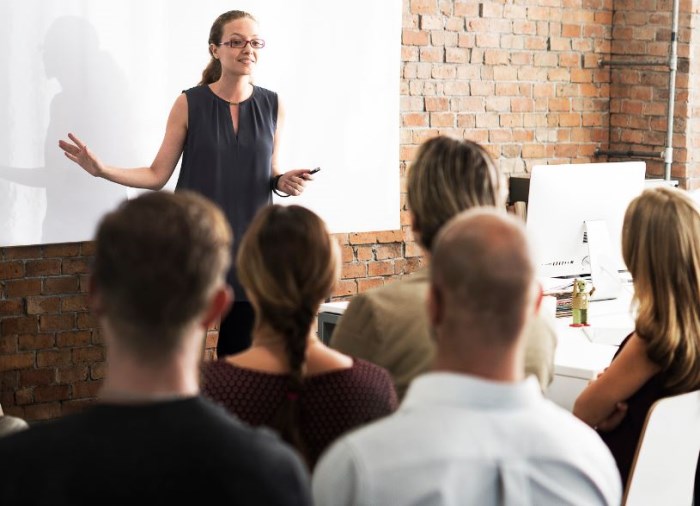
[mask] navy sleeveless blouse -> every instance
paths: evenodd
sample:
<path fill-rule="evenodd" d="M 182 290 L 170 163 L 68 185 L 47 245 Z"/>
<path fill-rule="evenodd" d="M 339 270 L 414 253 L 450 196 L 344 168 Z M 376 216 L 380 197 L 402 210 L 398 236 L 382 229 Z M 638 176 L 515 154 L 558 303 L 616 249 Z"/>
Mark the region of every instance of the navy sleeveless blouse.
<path fill-rule="evenodd" d="M 239 104 L 239 116 L 238 131 L 234 130 L 229 103 L 213 93 L 208 85 L 201 85 L 185 91 L 188 105 L 188 125 L 180 173 L 175 191 L 185 189 L 197 192 L 217 203 L 225 213 L 233 230 L 234 237 L 233 260 L 243 235 L 258 210 L 271 203 L 270 179 L 273 142 L 277 124 L 278 106 L 277 93 L 254 86 L 252 96 Z M 236 301 L 248 300 L 237 278 L 234 265 L 228 275 L 228 282 L 234 287 Z"/>

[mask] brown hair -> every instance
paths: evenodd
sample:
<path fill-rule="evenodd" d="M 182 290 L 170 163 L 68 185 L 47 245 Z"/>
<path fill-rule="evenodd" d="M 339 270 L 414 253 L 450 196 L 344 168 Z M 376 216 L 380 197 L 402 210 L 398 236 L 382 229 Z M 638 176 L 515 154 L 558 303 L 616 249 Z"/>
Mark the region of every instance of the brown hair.
<path fill-rule="evenodd" d="M 273 427 L 279 430 L 282 438 L 294 446 L 306 457 L 305 446 L 299 428 L 298 398 L 303 392 L 303 374 L 308 336 L 319 305 L 331 292 L 337 279 L 339 266 L 336 243 L 329 235 L 324 223 L 315 213 L 303 207 L 294 205 L 290 206 L 271 205 L 262 209 L 256 216 L 242 240 L 237 258 L 237 264 L 240 280 L 256 311 L 256 329 L 265 324 L 285 338 L 286 352 L 290 370 L 290 382 L 287 394 L 276 415 Z"/>
<path fill-rule="evenodd" d="M 100 297 L 103 313 L 117 332 L 116 338 L 138 358 L 149 361 L 166 359 L 179 345 L 183 329 L 205 309 L 213 290 L 222 282 L 229 267 L 232 236 L 228 223 L 222 213 L 213 203 L 194 193 L 184 191 L 176 194 L 161 192 L 148 193 L 127 201 L 103 218 L 97 231 L 93 278 Z"/>
<path fill-rule="evenodd" d="M 207 66 L 202 73 L 202 78 L 198 85 L 204 85 L 216 82 L 221 76 L 222 70 L 220 61 L 214 56 L 210 46 L 212 44 L 218 45 L 221 41 L 224 27 L 228 22 L 243 18 L 248 18 L 256 22 L 258 21 L 250 14 L 244 11 L 238 10 L 233 10 L 224 13 L 217 17 L 210 30 L 209 38 L 208 42 L 209 46 L 210 60 Z"/>
<path fill-rule="evenodd" d="M 423 247 L 430 251 L 435 236 L 440 228 L 451 218 L 460 212 L 478 206 L 505 206 L 504 182 L 500 172 L 485 149 L 477 143 L 467 140 L 459 140 L 443 136 L 438 136 L 423 143 L 409 171 L 407 193 L 408 205 L 413 214 L 414 227 L 419 233 L 419 239 Z"/>
<path fill-rule="evenodd" d="M 520 336 L 527 317 L 527 312 L 534 295 L 534 282 L 535 270 L 531 257 L 522 221 L 493 209 L 483 208 L 462 212 L 448 222 L 438 234 L 433 247 L 433 256 L 430 266 L 432 283 L 444 293 L 447 322 L 455 328 L 474 327 L 479 329 L 475 334 L 489 344 L 501 345 L 510 343 Z"/>
<path fill-rule="evenodd" d="M 636 334 L 647 343 L 648 357 L 667 373 L 667 387 L 676 393 L 700 388 L 700 305 L 697 300 L 700 295 L 700 211 L 694 201 L 683 191 L 664 187 L 647 190 L 631 202 L 626 212 L 623 227 L 622 247 L 623 257 L 634 281 L 635 297 L 637 305 Z"/>

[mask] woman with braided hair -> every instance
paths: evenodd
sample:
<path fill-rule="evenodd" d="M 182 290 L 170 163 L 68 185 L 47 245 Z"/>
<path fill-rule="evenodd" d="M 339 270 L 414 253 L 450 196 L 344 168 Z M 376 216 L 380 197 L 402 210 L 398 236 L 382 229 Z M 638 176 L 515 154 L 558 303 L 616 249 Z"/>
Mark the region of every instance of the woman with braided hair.
<path fill-rule="evenodd" d="M 391 413 L 398 406 L 391 378 L 385 370 L 365 361 L 349 357 L 325 346 L 315 335 L 312 326 L 320 304 L 332 291 L 339 274 L 338 248 L 321 219 L 311 211 L 302 207 L 273 205 L 262 209 L 254 219 L 241 242 L 237 258 L 237 266 L 240 280 L 255 311 L 256 316 L 251 349 L 204 365 L 202 387 L 205 394 L 251 425 L 266 425 L 278 430 L 282 438 L 299 450 L 312 469 L 321 453 L 331 442 L 348 430 Z"/>

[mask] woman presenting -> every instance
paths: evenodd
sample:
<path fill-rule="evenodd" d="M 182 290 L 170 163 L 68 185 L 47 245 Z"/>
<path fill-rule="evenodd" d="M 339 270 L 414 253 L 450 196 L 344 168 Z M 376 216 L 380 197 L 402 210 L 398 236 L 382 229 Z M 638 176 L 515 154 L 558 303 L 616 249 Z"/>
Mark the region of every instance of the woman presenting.
<path fill-rule="evenodd" d="M 277 163 L 284 113 L 276 93 L 252 84 L 251 77 L 265 43 L 259 36 L 257 21 L 244 11 L 229 11 L 219 16 L 211 27 L 209 39 L 210 62 L 204 71 L 199 85 L 184 92 L 177 98 L 170 112 L 162 145 L 150 166 L 130 169 L 105 165 L 75 134 L 68 134 L 70 141 L 60 140 L 59 145 L 67 157 L 91 174 L 126 186 L 156 190 L 161 189 L 170 178 L 181 155 L 182 161 L 177 188 L 197 191 L 220 205 L 229 219 L 237 245 L 258 210 L 271 202 L 271 191 L 282 192 L 287 195 L 301 195 L 306 181 L 312 179 L 309 169 L 290 170 L 282 174 Z M 227 276 L 237 298 L 229 314 L 221 323 L 217 351 L 219 357 L 236 353 L 248 348 L 254 319 L 254 313 L 233 267 Z"/>

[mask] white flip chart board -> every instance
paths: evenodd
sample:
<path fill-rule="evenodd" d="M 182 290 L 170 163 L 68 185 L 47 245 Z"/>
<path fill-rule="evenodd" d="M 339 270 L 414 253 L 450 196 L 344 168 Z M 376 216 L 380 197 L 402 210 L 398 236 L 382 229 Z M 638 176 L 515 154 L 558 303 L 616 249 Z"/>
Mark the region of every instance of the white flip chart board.
<path fill-rule="evenodd" d="M 115 3 L 90 0 L 24 0 L 0 3 L 0 246 L 69 242 L 91 239 L 98 219 L 121 200 L 138 192 L 90 176 L 66 159 L 56 143 L 70 131 L 80 136 L 107 164 L 130 167 L 150 164 L 161 142 L 169 109 L 181 91 L 197 84 L 208 60 L 207 43 L 210 26 L 220 13 L 233 9 L 249 10 L 258 20 L 267 45 L 259 61 L 254 83 L 278 92 L 286 106 L 287 117 L 282 144 L 282 170 L 304 167 L 323 167 L 303 196 L 283 201 L 302 204 L 321 214 L 333 233 L 399 229 L 399 92 L 402 2 L 398 0 L 357 0 L 351 4 L 318 0 L 219 1 L 195 2 L 188 0 L 121 0 Z M 166 188 L 174 188 L 177 170 Z"/>

